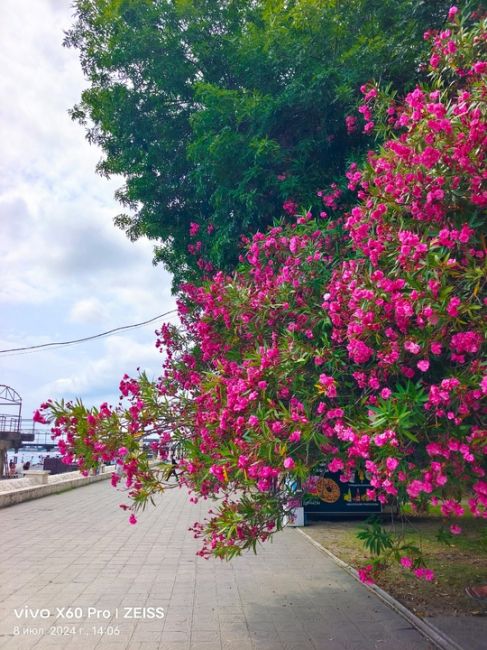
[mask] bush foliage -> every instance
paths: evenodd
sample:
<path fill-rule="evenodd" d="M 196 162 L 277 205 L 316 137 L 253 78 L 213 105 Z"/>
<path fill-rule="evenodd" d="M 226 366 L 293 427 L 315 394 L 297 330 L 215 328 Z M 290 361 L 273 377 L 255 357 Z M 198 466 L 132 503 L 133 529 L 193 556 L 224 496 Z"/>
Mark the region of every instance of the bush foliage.
<path fill-rule="evenodd" d="M 461 532 L 457 520 L 467 508 L 474 516 L 487 517 L 485 401 L 487 382 L 484 352 L 486 260 L 484 220 L 487 197 L 485 168 L 486 104 L 485 19 L 464 26 L 455 7 L 450 9 L 448 28 L 425 34 L 431 45 L 428 82 L 415 88 L 399 101 L 372 84 L 363 85 L 361 111 L 364 131 L 380 128 L 385 143 L 360 168 L 353 164 L 346 173 L 348 190 L 356 193 L 356 203 L 349 209 L 336 185 L 320 192 L 321 213 L 294 214 L 292 223 L 279 223 L 250 239 L 234 274 L 216 273 L 205 283 L 183 285 L 179 308 L 181 327 L 163 325 L 156 344 L 164 352 L 163 375 L 156 381 L 125 377 L 119 386 L 125 403 L 88 410 L 82 404 L 46 403 L 38 417 L 54 419 L 54 430 L 68 462 L 77 457 L 83 470 L 114 458 L 122 466 L 134 510 L 165 487 L 171 465 L 166 464 L 170 445 L 177 444 L 182 456 L 180 480 L 198 497 L 218 498 L 209 519 L 194 528 L 203 539 L 202 554 L 232 557 L 281 529 L 295 504 L 296 485 L 314 491 L 316 466 L 325 463 L 346 482 L 354 471 L 367 472 L 371 483 L 368 497 L 421 507 L 438 503 L 453 535 Z M 393 550 L 403 566 L 430 580 L 433 574 L 421 566 L 420 551 L 386 543 L 374 528 L 365 542 Z M 163 462 L 152 468 L 139 442 L 150 431 L 160 436 L 153 445 Z M 190 237 L 198 257 L 200 224 L 193 222 Z M 363 580 L 370 579 L 370 566 L 362 571 Z M 297 208 L 289 201 L 289 214 Z"/>

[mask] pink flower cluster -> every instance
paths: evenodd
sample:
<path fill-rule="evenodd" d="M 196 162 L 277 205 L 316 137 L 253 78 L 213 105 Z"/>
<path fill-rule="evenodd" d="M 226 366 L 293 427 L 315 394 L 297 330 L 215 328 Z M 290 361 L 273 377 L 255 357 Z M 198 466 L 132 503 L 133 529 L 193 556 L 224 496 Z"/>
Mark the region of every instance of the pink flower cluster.
<path fill-rule="evenodd" d="M 275 226 L 250 238 L 238 269 L 231 277 L 216 271 L 202 285 L 183 285 L 178 304 L 181 327 L 162 325 L 156 345 L 164 354 L 162 375 L 156 382 L 124 376 L 119 387 L 125 406 L 88 411 L 78 405 L 45 405 L 35 417 L 44 419 L 49 411 L 55 419 L 54 430 L 66 459 L 79 458 L 83 470 L 102 460 L 115 460 L 122 468 L 129 495 L 137 503 L 160 490 L 165 476 L 152 469 L 138 442 L 148 430 L 159 435 L 155 449 L 162 460 L 167 459 L 170 444 L 177 442 L 182 452 L 180 481 L 198 497 L 220 499 L 206 522 L 191 529 L 205 541 L 201 554 L 229 557 L 266 539 L 283 525 L 300 480 L 312 491 L 317 490 L 316 465 L 324 465 L 347 481 L 357 472 L 366 472 L 370 480 L 369 498 L 423 506 L 427 502 L 439 503 L 446 519 L 463 515 L 460 492 L 468 497 L 468 508 L 475 516 L 487 517 L 485 401 L 487 381 L 482 355 L 485 328 L 483 287 L 485 252 L 478 223 L 481 209 L 487 205 L 485 182 L 485 88 L 479 56 L 486 29 L 480 21 L 467 32 L 451 11 L 449 29 L 432 35 L 434 87 L 418 87 L 392 107 L 387 98 L 389 137 L 379 151 L 370 154 L 365 169 L 353 166 L 347 171 L 348 188 L 357 191 L 357 202 L 343 212 L 338 205 L 344 199 L 337 184 L 319 193 L 327 213 L 298 215 L 288 226 Z M 375 85 L 363 86 L 365 131 L 370 132 L 382 99 Z M 424 580 L 433 580 L 433 573 L 405 555 L 400 563 Z M 288 215 L 297 216 L 298 205 L 291 198 L 282 206 Z M 371 581 L 372 565 L 361 570 L 361 579 Z M 199 236 L 199 224 L 191 224 L 190 237 Z M 443 79 L 441 61 L 450 64 Z"/>

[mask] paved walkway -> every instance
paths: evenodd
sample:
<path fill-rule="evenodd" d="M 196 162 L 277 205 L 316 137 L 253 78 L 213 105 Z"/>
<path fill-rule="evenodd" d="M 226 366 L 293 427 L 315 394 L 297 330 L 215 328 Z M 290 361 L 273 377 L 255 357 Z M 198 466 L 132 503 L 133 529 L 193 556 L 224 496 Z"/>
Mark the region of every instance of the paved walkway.
<path fill-rule="evenodd" d="M 142 513 L 137 526 L 128 525 L 126 513 L 117 507 L 122 496 L 104 482 L 1 510 L 0 546 L 2 553 L 0 576 L 0 649 L 37 649 L 104 648 L 141 650 L 424 650 L 432 648 L 414 628 L 343 571 L 294 529 L 285 530 L 255 555 L 250 553 L 229 563 L 195 557 L 198 544 L 186 529 L 203 515 L 207 504 L 190 505 L 183 490 L 172 490 L 160 498 L 158 507 Z M 151 618 L 151 610 L 142 608 L 165 608 L 163 620 Z M 64 607 L 64 619 L 55 609 Z M 127 614 L 141 618 L 124 618 Z"/>

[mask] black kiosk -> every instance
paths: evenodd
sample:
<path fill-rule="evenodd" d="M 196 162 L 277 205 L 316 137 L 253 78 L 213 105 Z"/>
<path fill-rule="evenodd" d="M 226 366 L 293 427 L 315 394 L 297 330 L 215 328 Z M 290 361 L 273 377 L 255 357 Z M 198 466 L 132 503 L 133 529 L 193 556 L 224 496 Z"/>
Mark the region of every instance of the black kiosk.
<path fill-rule="evenodd" d="M 367 495 L 367 491 L 371 486 L 366 473 L 361 470 L 352 473 L 351 482 L 340 482 L 340 472 L 333 473 L 326 471 L 326 467 L 318 467 L 313 474 L 316 481 L 316 492 L 312 494 L 304 492 L 303 497 L 304 517 L 311 515 L 365 515 L 382 513 L 382 504 L 376 499 L 371 500 Z"/>

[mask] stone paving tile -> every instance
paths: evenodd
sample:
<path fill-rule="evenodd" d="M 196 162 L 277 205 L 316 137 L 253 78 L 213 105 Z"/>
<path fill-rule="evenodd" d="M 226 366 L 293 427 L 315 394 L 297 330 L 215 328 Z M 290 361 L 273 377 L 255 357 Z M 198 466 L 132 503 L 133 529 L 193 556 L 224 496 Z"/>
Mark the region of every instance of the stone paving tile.
<path fill-rule="evenodd" d="M 468 638 L 468 650 L 485 650 L 487 643 L 487 620 L 485 616 L 457 616 L 453 617 L 439 616 L 425 618 L 426 620 L 450 636 L 456 642 L 462 645 L 465 638 Z"/>
<path fill-rule="evenodd" d="M 323 555 L 295 530 L 289 529 L 278 535 L 273 543 L 261 548 L 257 556 L 251 553 L 227 563 L 214 560 L 205 561 L 194 554 L 199 545 L 186 530 L 196 520 L 204 518 L 204 504 L 190 505 L 183 490 L 171 490 L 159 500 L 158 507 L 141 513 L 137 526 L 128 526 L 126 514 L 117 507 L 122 497 L 104 481 L 72 491 L 21 504 L 3 510 L 0 543 L 13 551 L 0 566 L 0 650 L 65 650 L 116 648 L 122 650 L 346 650 L 428 650 L 429 644 L 400 617 Z M 84 631 L 80 635 L 12 637 L 14 624 L 25 629 L 73 624 Z M 124 618 L 125 608 L 164 607 L 164 619 L 148 618 L 147 610 L 137 618 Z M 27 606 L 31 612 L 43 608 L 53 615 L 43 621 L 29 616 L 15 617 L 13 609 Z M 56 614 L 56 607 L 82 608 L 81 620 L 66 621 Z M 108 618 L 88 617 L 88 610 L 108 610 Z M 108 628 L 119 630 L 118 636 L 109 636 Z"/>
<path fill-rule="evenodd" d="M 243 636 L 240 638 L 236 638 L 232 640 L 222 640 L 222 650 L 253 650 L 252 644 L 250 640 Z"/>

